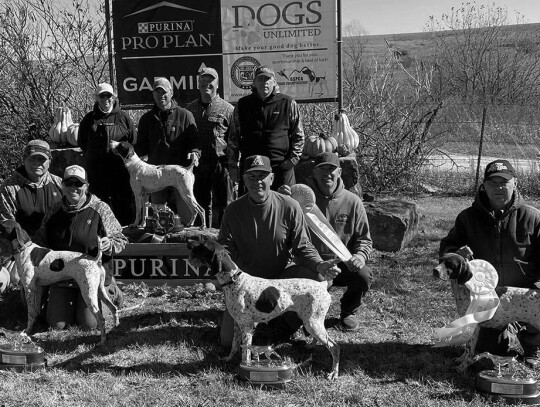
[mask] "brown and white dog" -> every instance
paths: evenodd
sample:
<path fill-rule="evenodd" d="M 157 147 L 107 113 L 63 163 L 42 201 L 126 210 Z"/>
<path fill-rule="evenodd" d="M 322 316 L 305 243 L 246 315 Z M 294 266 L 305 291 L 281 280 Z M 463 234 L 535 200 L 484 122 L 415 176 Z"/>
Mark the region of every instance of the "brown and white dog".
<path fill-rule="evenodd" d="M 325 317 L 331 302 L 331 297 L 327 290 L 328 282 L 297 278 L 293 279 L 274 280 L 255 277 L 241 271 L 231 259 L 226 249 L 216 241 L 209 240 L 202 243 L 189 242 L 187 246 L 190 250 L 189 261 L 194 267 L 207 266 L 210 270 L 210 275 L 214 275 L 223 289 L 227 309 L 235 321 L 234 337 L 231 352 L 224 360 L 230 361 L 241 345 L 251 345 L 254 330 L 256 323 L 268 321 L 282 314 L 286 311 L 295 311 L 302 320 L 305 328 L 316 340 L 325 345 L 332 355 L 332 369 L 328 376 L 329 380 L 338 378 L 340 349 L 335 341 L 330 338 L 324 325 Z M 243 346 L 242 361 L 247 362 L 251 357 L 248 346 Z"/>
<path fill-rule="evenodd" d="M 134 194 L 136 207 L 136 218 L 133 226 L 144 227 L 144 209 L 150 193 L 154 193 L 169 187 L 174 187 L 191 212 L 191 218 L 187 223 L 188 226 L 192 226 L 198 214 L 202 221 L 202 228 L 206 228 L 205 219 L 205 211 L 198 203 L 195 198 L 193 191 L 195 179 L 193 172 L 194 163 L 188 167 L 184 167 L 177 165 L 162 165 L 158 166 L 149 164 L 144 161 L 136 154 L 132 145 L 127 142 L 123 142 L 111 141 L 111 150 L 122 158 L 130 176 L 130 184 Z"/>
<path fill-rule="evenodd" d="M 31 241 L 28 235 L 15 220 L 5 220 L 0 222 L 0 257 L 14 257 L 17 268 L 25 293 L 28 311 L 28 319 L 25 333 L 30 334 L 41 307 L 41 299 L 44 286 L 71 279 L 75 280 L 79 287 L 83 298 L 96 320 L 101 333 L 101 343 L 104 343 L 106 338 L 105 319 L 100 311 L 98 299 L 104 302 L 111 311 L 115 326 L 119 323 L 116 307 L 111 300 L 104 286 L 105 276 L 105 270 L 101 263 L 101 254 L 99 250 L 96 258 L 81 253 L 69 251 L 55 251 L 41 247 Z"/>
<path fill-rule="evenodd" d="M 458 359 L 460 370 L 465 371 L 473 362 L 480 327 L 503 329 L 509 324 L 517 321 L 529 324 L 540 330 L 540 290 L 515 287 L 498 286 L 495 290 L 500 300 L 500 304 L 492 318 L 477 325 L 476 329 L 471 340 L 466 343 L 464 352 Z M 449 253 L 443 256 L 442 261 L 433 271 L 434 277 L 451 281 L 452 292 L 456 303 L 457 311 L 460 316 L 465 315 L 470 302 L 470 293 L 464 284 L 473 276 L 468 266 L 460 267 L 460 262 L 455 253 Z"/>

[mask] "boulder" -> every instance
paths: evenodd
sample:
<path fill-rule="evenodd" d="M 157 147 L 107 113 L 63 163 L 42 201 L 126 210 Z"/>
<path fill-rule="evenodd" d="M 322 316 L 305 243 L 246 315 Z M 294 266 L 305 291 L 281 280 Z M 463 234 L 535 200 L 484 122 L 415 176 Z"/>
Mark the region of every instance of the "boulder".
<path fill-rule="evenodd" d="M 371 236 L 373 241 L 373 246 L 376 250 L 396 252 L 402 249 L 408 245 L 417 232 L 419 218 L 417 204 L 402 200 L 381 200 L 368 203 L 364 203 L 370 227 Z"/>
<path fill-rule="evenodd" d="M 353 154 L 348 156 L 339 158 L 341 169 L 342 167 L 342 177 L 345 188 L 356 194 L 362 198 L 362 188 L 359 182 L 359 174 L 358 165 L 356 160 L 356 156 Z M 300 161 L 295 168 L 296 183 L 301 183 L 305 184 L 308 177 L 312 175 L 312 171 L 314 166 L 314 158 L 310 158 L 306 160 Z"/>
<path fill-rule="evenodd" d="M 74 165 L 79 165 L 84 167 L 84 160 L 81 149 L 77 147 L 70 148 L 56 148 L 51 149 L 51 156 L 52 154 L 51 164 L 49 170 L 51 173 L 61 177 L 63 177 L 64 170 L 67 166 Z"/>

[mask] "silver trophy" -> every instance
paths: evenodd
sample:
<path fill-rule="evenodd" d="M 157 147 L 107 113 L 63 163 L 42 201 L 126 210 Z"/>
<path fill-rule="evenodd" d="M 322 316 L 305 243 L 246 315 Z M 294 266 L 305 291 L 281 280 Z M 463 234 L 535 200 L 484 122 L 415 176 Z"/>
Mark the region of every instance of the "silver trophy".
<path fill-rule="evenodd" d="M 45 367 L 46 363 L 44 350 L 40 346 L 36 345 L 26 333 L 22 332 L 8 330 L 4 328 L 0 328 L 0 332 L 5 338 L 4 343 L 0 343 L 0 370 L 33 371 Z"/>
<path fill-rule="evenodd" d="M 292 379 L 292 375 L 295 365 L 289 358 L 283 358 L 270 346 L 242 345 L 242 361 L 240 365 L 238 376 L 241 380 L 246 381 L 253 385 L 266 385 L 276 387 L 280 387 L 284 385 Z"/>

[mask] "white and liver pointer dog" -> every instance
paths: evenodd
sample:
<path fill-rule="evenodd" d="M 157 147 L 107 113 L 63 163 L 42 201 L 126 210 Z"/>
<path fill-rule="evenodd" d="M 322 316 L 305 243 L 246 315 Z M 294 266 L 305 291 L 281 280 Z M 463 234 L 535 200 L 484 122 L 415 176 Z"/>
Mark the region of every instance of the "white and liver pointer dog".
<path fill-rule="evenodd" d="M 224 360 L 230 361 L 238 350 L 240 345 L 251 345 L 254 330 L 256 323 L 268 321 L 282 314 L 286 311 L 295 311 L 302 320 L 305 328 L 315 339 L 326 346 L 332 355 L 332 369 L 328 376 L 329 380 L 338 378 L 340 348 L 336 342 L 329 337 L 324 325 L 325 317 L 331 302 L 331 297 L 327 290 L 328 286 L 328 281 L 320 282 L 301 278 L 277 280 L 265 279 L 251 276 L 241 271 L 231 259 L 226 249 L 216 241 L 210 240 L 202 243 L 189 242 L 187 246 L 190 250 L 189 261 L 194 267 L 207 266 L 210 270 L 210 275 L 215 276 L 217 280 L 223 289 L 227 309 L 235 321 L 234 337 L 231 352 Z M 242 361 L 247 362 L 251 357 L 248 346 L 243 346 Z"/>
<path fill-rule="evenodd" d="M 150 193 L 154 193 L 169 187 L 174 187 L 177 191 L 191 212 L 191 218 L 187 224 L 189 226 L 193 225 L 197 215 L 201 216 L 202 224 L 202 228 L 206 228 L 205 219 L 205 211 L 197 202 L 193 192 L 193 188 L 195 179 L 193 172 L 194 162 L 188 167 L 184 167 L 177 165 L 152 165 L 145 162 L 136 154 L 132 145 L 127 142 L 123 142 L 111 141 L 111 150 L 122 158 L 130 176 L 130 184 L 134 194 L 136 206 L 136 218 L 133 226 L 144 227 L 144 209 Z"/>
<path fill-rule="evenodd" d="M 96 319 L 98 326 L 101 331 L 101 343 L 104 343 L 106 338 L 105 319 L 100 311 L 98 299 L 104 302 L 111 311 L 115 326 L 119 323 L 116 307 L 111 300 L 104 286 L 105 276 L 105 270 L 101 263 L 101 251 L 98 250 L 97 257 L 94 257 L 73 251 L 55 251 L 41 247 L 31 241 L 28 235 L 15 220 L 5 220 L 0 222 L 0 256 L 5 257 L 13 255 L 25 293 L 28 311 L 28 317 L 27 326 L 25 330 L 26 334 L 30 334 L 41 307 L 41 298 L 44 286 L 71 279 L 75 280 L 88 307 Z"/>
<path fill-rule="evenodd" d="M 524 288 L 499 286 L 494 289 L 500 299 L 500 305 L 491 319 L 478 324 L 471 340 L 466 343 L 464 353 L 458 358 L 459 368 L 464 372 L 474 361 L 475 351 L 480 327 L 503 329 L 509 324 L 517 321 L 529 324 L 540 330 L 540 290 Z M 453 295 L 456 303 L 457 311 L 460 316 L 465 315 L 470 302 L 470 292 L 464 285 L 473 275 L 468 267 L 456 268 L 456 254 L 449 253 L 443 256 L 442 261 L 433 271 L 434 277 L 445 280 L 450 279 Z"/>

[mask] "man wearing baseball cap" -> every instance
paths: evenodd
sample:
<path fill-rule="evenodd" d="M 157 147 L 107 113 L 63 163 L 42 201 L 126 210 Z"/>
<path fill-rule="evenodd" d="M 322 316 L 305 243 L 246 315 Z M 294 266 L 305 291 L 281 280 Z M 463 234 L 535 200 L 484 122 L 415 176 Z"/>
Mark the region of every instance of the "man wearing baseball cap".
<path fill-rule="evenodd" d="M 164 77 L 158 77 L 154 80 L 152 93 L 154 101 L 153 107 L 141 116 L 138 124 L 137 141 L 134 147 L 137 154 L 141 157 L 147 155 L 149 164 L 160 165 L 174 164 L 184 166 L 190 165 L 192 161 L 198 166 L 201 155 L 199 134 L 195 120 L 192 113 L 186 109 L 179 106 L 173 97 L 173 87 L 170 81 Z M 175 188 L 169 187 L 163 190 L 151 194 L 151 202 L 155 204 L 162 204 L 166 203 L 184 220 L 191 218 L 191 214 Z"/>
<path fill-rule="evenodd" d="M 297 201 L 290 197 L 270 189 L 274 176 L 269 158 L 262 155 L 255 155 L 245 158 L 243 178 L 247 193 L 231 203 L 226 207 L 218 237 L 220 243 L 227 246 L 233 260 L 242 271 L 254 276 L 268 279 L 281 278 L 308 278 L 317 279 L 319 274 L 330 279 L 334 278 L 339 271 L 331 261 L 323 261 L 310 241 L 302 211 Z M 234 322 L 226 310 L 221 327 L 221 344 L 227 348 L 232 343 Z M 289 336 L 298 329 L 299 325 L 289 324 L 287 319 L 277 321 Z M 287 267 L 292 256 L 295 257 L 297 265 Z"/>
<path fill-rule="evenodd" d="M 240 98 L 234 112 L 234 125 L 229 139 L 228 152 L 228 160 L 231 176 L 239 180 L 238 173 L 238 165 L 242 169 L 245 158 L 252 155 L 264 155 L 269 157 L 275 177 L 272 189 L 277 190 L 280 185 L 293 185 L 295 181 L 294 168 L 300 159 L 304 144 L 304 133 L 298 104 L 293 98 L 280 92 L 276 79 L 275 73 L 269 66 L 260 66 L 253 71 L 252 94 Z"/>
<path fill-rule="evenodd" d="M 471 250 L 474 258 L 486 260 L 496 268 L 499 278 L 498 285 L 528 288 L 540 288 L 540 211 L 526 203 L 517 188 L 517 174 L 513 166 L 508 160 L 498 159 L 487 164 L 484 174 L 484 179 L 471 206 L 460 213 L 448 235 L 441 240 L 439 257 L 451 256 L 456 259 L 456 269 L 467 268 L 465 245 Z M 524 351 L 524 362 L 533 367 L 540 367 L 540 331 L 527 324 L 521 324 L 520 329 L 506 329 L 501 331 L 496 329 L 481 328 L 476 353 L 487 352 L 504 356 L 510 352 L 509 346 L 512 342 L 512 336 L 517 337 Z M 520 316 L 516 314 L 516 322 L 520 322 Z"/>
<path fill-rule="evenodd" d="M 201 156 L 198 167 L 194 170 L 195 175 L 194 194 L 197 201 L 205 210 L 206 224 L 215 228 L 219 228 L 225 207 L 233 200 L 233 186 L 228 173 L 225 152 L 234 109 L 232 105 L 221 98 L 218 93 L 219 83 L 219 76 L 216 70 L 210 67 L 204 67 L 199 71 L 198 82 L 199 98 L 192 101 L 185 107 L 193 114 L 199 132 L 201 152 Z"/>
<path fill-rule="evenodd" d="M 86 114 L 80 122 L 78 144 L 82 150 L 89 181 L 92 193 L 108 204 L 119 221 L 123 225 L 129 225 L 135 220 L 135 202 L 129 182 L 129 174 L 121 158 L 110 149 L 110 141 L 125 141 L 133 143 L 135 132 L 135 126 L 128 114 L 122 110 L 113 87 L 108 83 L 99 83 L 94 91 L 94 104 L 92 110 Z"/>

